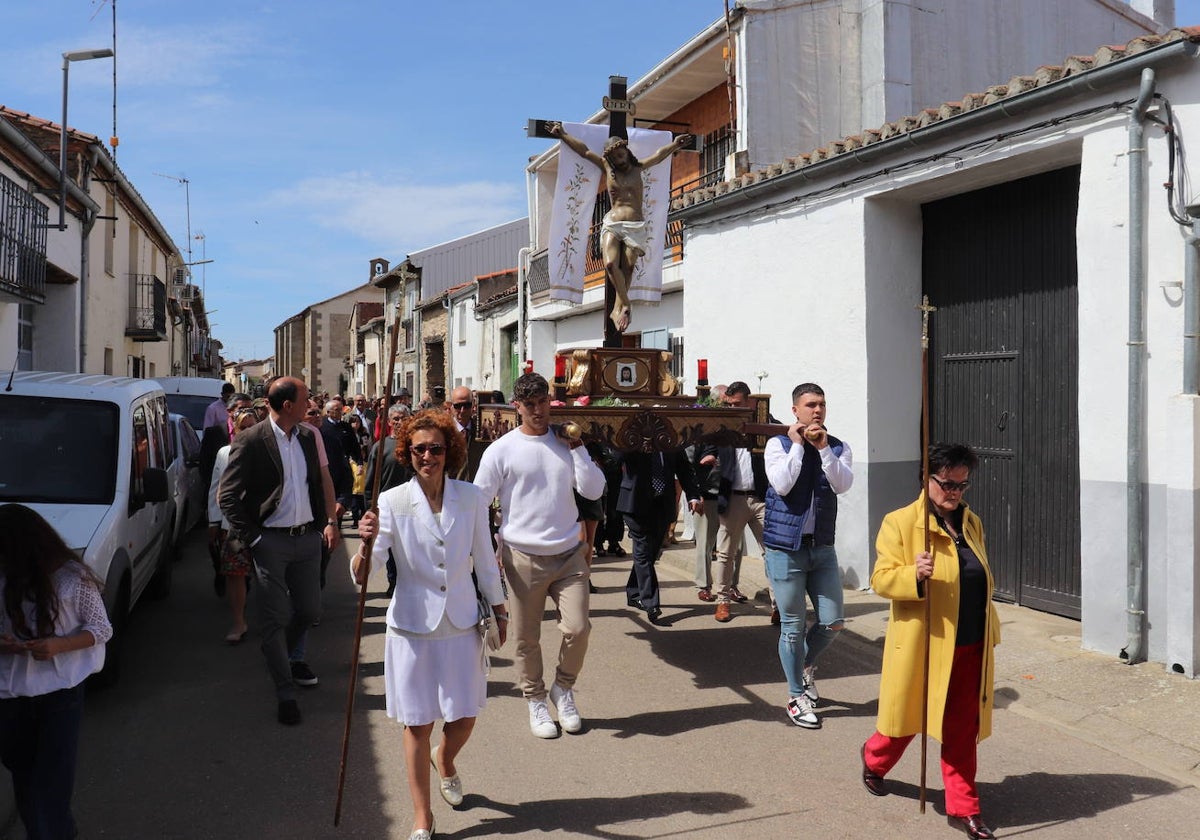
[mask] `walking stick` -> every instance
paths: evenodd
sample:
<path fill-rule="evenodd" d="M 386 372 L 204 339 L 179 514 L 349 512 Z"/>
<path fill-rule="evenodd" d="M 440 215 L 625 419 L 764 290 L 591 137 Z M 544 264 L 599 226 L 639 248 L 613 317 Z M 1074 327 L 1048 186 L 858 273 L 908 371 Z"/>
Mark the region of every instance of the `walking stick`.
<path fill-rule="evenodd" d="M 926 793 L 930 652 L 931 636 L 931 578 L 926 581 L 924 604 L 924 640 L 920 774 L 919 801 L 919 813 L 925 814 Z M 928 296 L 924 295 L 918 309 L 922 312 L 921 361 L 921 442 L 922 458 L 921 476 L 922 486 L 927 493 L 929 478 L 929 412 L 928 353 L 929 341 L 928 328 L 929 314 L 937 309 L 929 304 Z M 931 547 L 928 508 L 924 513 L 924 551 L 929 554 Z"/>
<path fill-rule="evenodd" d="M 335 805 L 334 827 L 339 825 L 346 772 L 360 652 L 361 639 L 367 591 L 367 580 L 365 576 L 359 590 L 355 634 L 348 683 L 345 719 Z M 389 411 L 391 400 L 391 384 L 393 379 L 400 321 L 398 311 L 390 329 L 387 377 L 384 384 L 384 412 Z M 385 421 L 382 427 L 376 467 L 372 483 L 372 512 L 378 515 L 378 502 L 381 481 L 384 432 L 390 433 L 385 413 Z M 368 570 L 374 538 L 364 541 L 361 548 L 363 556 L 368 558 Z"/>

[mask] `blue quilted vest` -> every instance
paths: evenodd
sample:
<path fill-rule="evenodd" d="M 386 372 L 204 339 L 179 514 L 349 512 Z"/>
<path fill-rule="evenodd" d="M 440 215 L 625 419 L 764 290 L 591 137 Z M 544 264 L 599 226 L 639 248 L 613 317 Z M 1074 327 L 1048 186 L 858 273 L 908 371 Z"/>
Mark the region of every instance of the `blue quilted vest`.
<path fill-rule="evenodd" d="M 789 552 L 800 549 L 802 535 L 801 530 L 810 502 L 815 506 L 814 543 L 818 546 L 833 546 L 835 539 L 837 508 L 837 497 L 828 483 L 821 465 L 821 457 L 816 447 L 805 444 L 801 472 L 795 484 L 786 496 L 780 496 L 773 486 L 768 486 L 765 499 L 764 545 Z M 830 435 L 827 440 L 835 455 L 840 456 L 844 446 L 840 440 Z M 786 436 L 778 436 L 785 454 L 789 452 L 794 442 Z"/>

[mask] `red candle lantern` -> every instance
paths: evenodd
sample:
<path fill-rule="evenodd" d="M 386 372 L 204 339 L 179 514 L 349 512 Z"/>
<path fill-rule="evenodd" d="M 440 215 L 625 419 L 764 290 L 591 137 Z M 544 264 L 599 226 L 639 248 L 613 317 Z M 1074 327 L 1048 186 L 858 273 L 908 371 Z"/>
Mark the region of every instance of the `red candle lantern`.
<path fill-rule="evenodd" d="M 556 355 L 555 360 L 555 371 L 554 375 L 556 380 L 564 380 L 566 372 L 566 357 L 562 355 Z"/>
<path fill-rule="evenodd" d="M 697 359 L 698 370 L 697 383 L 699 385 L 708 385 L 708 363 L 707 359 Z"/>
<path fill-rule="evenodd" d="M 529 359 L 525 360 L 524 371 L 522 371 L 526 374 L 533 373 L 534 371 L 533 360 Z"/>

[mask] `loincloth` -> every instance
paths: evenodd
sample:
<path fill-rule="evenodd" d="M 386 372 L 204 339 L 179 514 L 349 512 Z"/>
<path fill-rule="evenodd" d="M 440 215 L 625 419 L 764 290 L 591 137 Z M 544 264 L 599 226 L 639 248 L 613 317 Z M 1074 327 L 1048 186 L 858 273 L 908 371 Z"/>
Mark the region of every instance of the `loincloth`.
<path fill-rule="evenodd" d="M 618 221 L 610 219 L 611 211 L 602 220 L 601 233 L 610 233 L 618 238 L 628 245 L 638 250 L 643 256 L 649 249 L 649 229 L 646 221 Z"/>

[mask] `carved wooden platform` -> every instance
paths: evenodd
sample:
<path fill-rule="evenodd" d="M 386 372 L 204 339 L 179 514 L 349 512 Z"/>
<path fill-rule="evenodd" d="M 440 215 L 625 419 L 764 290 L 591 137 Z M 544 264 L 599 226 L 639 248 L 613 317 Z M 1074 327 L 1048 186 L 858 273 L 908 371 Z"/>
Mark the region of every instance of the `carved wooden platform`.
<path fill-rule="evenodd" d="M 755 408 L 698 407 L 688 398 L 644 400 L 644 405 L 609 406 L 556 406 L 552 411 L 552 420 L 555 425 L 576 424 L 582 429 L 584 441 L 598 441 L 616 449 L 626 451 L 665 451 L 698 443 L 712 443 L 718 445 L 746 445 L 757 448 L 765 444 L 765 437 L 744 433 L 743 428 L 746 424 L 765 423 L 768 418 L 769 396 L 759 395 Z M 477 440 L 490 442 L 519 425 L 521 421 L 513 405 L 482 405 L 478 410 Z"/>
<path fill-rule="evenodd" d="M 696 396 L 682 394 L 680 382 L 670 374 L 670 351 L 636 348 L 597 348 L 560 351 L 556 357 L 556 369 L 552 386 L 554 399 L 563 404 L 554 407 L 550 416 L 554 425 L 578 424 L 584 441 L 597 441 L 622 451 L 666 451 L 698 443 L 743 446 L 760 449 L 777 428 L 768 426 L 770 395 L 752 395 L 750 407 L 739 408 L 698 404 Z M 484 446 L 521 424 L 518 413 L 512 404 L 480 404 L 477 416 L 474 446 Z M 592 402 L 586 406 L 574 404 L 583 395 Z M 606 398 L 617 400 L 619 404 L 593 404 Z"/>

